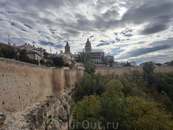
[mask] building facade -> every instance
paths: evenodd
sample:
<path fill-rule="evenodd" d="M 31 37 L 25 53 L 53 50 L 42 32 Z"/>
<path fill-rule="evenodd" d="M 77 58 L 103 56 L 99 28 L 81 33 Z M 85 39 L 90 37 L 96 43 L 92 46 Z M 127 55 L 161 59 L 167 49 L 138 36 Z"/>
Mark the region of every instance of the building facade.
<path fill-rule="evenodd" d="M 90 55 L 90 61 L 94 63 L 103 63 L 104 59 L 104 52 L 92 52 L 92 49 L 91 44 L 88 38 L 87 41 L 85 45 L 85 53 L 89 53 Z"/>
<path fill-rule="evenodd" d="M 114 56 L 105 56 L 103 57 L 107 58 L 108 63 L 110 61 L 114 61 Z"/>

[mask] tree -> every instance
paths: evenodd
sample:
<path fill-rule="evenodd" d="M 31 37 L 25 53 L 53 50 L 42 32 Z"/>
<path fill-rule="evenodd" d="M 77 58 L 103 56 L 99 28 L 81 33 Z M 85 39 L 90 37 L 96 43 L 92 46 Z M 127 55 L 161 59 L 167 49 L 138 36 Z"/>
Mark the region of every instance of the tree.
<path fill-rule="evenodd" d="M 81 80 L 75 84 L 75 96 L 74 94 L 75 101 L 77 101 L 83 98 L 83 96 L 87 96 L 91 95 L 95 93 L 98 95 L 100 95 L 105 92 L 105 83 L 106 85 L 109 81 L 109 77 L 107 76 L 103 76 L 99 74 L 91 74 L 85 73 Z"/>
<path fill-rule="evenodd" d="M 42 58 L 40 61 L 40 64 L 44 65 L 45 63 L 45 62 Z"/>
<path fill-rule="evenodd" d="M 50 60 L 52 60 L 54 65 L 57 66 L 63 66 L 64 65 L 64 61 L 62 57 L 54 57 Z"/>
<path fill-rule="evenodd" d="M 126 64 L 123 65 L 126 67 L 131 67 L 131 65 L 128 61 Z"/>
<path fill-rule="evenodd" d="M 84 52 L 79 52 L 78 55 L 78 60 L 77 58 L 78 62 L 86 63 L 84 62 L 89 62 L 90 60 L 90 53 L 86 53 L 83 51 Z"/>
<path fill-rule="evenodd" d="M 173 61 L 172 61 L 168 63 L 169 66 L 173 66 Z"/>
<path fill-rule="evenodd" d="M 71 127 L 72 128 L 75 130 L 77 129 L 80 130 L 86 130 L 85 126 L 86 127 L 88 127 L 82 124 L 86 123 L 84 121 L 90 122 L 88 123 L 93 125 L 91 126 L 90 124 L 87 129 L 87 130 L 91 130 L 91 127 L 96 127 L 93 129 L 97 129 L 97 125 L 96 123 L 98 120 L 98 111 L 100 104 L 99 106 L 100 102 L 100 97 L 95 95 L 90 95 L 92 96 L 85 96 L 81 101 L 77 102 L 75 106 L 74 107 L 73 112 L 74 110 L 73 115 L 74 119 L 72 124 Z"/>
<path fill-rule="evenodd" d="M 15 48 L 11 46 L 5 45 L 0 45 L 0 57 L 8 58 L 13 59 L 11 58 L 15 58 Z"/>
<path fill-rule="evenodd" d="M 154 73 L 154 69 L 155 67 L 153 62 L 146 62 L 143 66 L 143 70 L 144 74 L 148 75 Z"/>
<path fill-rule="evenodd" d="M 50 59 L 48 60 L 47 60 L 45 64 L 47 67 L 51 67 L 53 65 L 53 61 Z"/>
<path fill-rule="evenodd" d="M 116 126 L 117 128 L 117 124 L 118 122 L 121 126 L 122 125 L 122 121 L 124 118 L 125 106 L 126 108 L 125 100 L 122 98 L 116 96 L 116 93 L 114 93 L 115 91 L 112 92 L 110 91 L 108 92 L 103 93 L 101 98 L 100 101 L 100 106 L 98 112 L 99 110 L 99 120 L 102 124 L 101 125 L 102 128 L 105 128 L 105 130 L 114 130 Z"/>
<path fill-rule="evenodd" d="M 125 113 L 126 117 L 126 124 L 127 129 L 145 130 L 151 129 L 152 130 L 171 130 L 173 126 L 172 116 L 171 114 L 167 114 L 165 110 L 161 104 L 157 103 L 150 99 L 145 99 L 141 97 L 127 97 L 127 108 Z"/>
<path fill-rule="evenodd" d="M 19 60 L 25 62 L 33 64 L 37 64 L 38 65 L 39 64 L 38 60 L 29 58 L 26 53 L 26 50 L 24 49 L 22 50 L 18 50 L 19 54 L 20 52 Z"/>
<path fill-rule="evenodd" d="M 89 74 L 95 73 L 96 65 L 94 63 L 90 62 L 85 62 L 87 63 L 84 63 L 85 72 L 87 72 Z"/>

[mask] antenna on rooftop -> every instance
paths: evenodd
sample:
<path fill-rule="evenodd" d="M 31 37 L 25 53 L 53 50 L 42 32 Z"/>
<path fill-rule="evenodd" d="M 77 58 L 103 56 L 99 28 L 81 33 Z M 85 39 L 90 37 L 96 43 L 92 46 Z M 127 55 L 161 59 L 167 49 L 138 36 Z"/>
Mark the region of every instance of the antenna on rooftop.
<path fill-rule="evenodd" d="M 8 44 L 10 44 L 10 33 L 8 36 Z"/>

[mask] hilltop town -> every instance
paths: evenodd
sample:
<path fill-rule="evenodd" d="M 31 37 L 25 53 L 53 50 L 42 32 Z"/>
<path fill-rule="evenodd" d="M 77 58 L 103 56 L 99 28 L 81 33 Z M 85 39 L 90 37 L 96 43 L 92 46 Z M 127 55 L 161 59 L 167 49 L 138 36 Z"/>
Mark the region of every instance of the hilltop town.
<path fill-rule="evenodd" d="M 47 50 L 41 47 L 35 47 L 35 45 L 31 45 L 27 43 L 24 44 L 19 46 L 9 44 L 1 43 L 0 44 L 0 57 L 8 58 L 13 59 L 20 60 L 26 62 L 27 62 L 26 58 L 23 58 L 26 60 L 22 60 L 22 54 L 19 53 L 25 53 L 25 54 L 30 60 L 29 64 L 30 63 L 32 63 L 40 65 L 45 65 L 49 67 L 54 66 L 55 66 L 54 61 L 52 61 L 52 58 L 58 57 L 63 59 L 60 60 L 63 60 L 63 63 L 58 66 L 62 66 L 60 65 L 73 68 L 78 68 L 82 69 L 83 67 L 83 62 L 90 61 L 98 65 L 96 66 L 99 67 L 122 67 L 120 66 L 128 67 L 132 67 L 143 66 L 144 62 L 139 65 L 134 61 L 128 62 L 129 61 L 125 62 L 122 63 L 114 61 L 114 56 L 106 56 L 104 52 L 93 52 L 92 50 L 92 46 L 89 40 L 88 38 L 87 41 L 85 44 L 84 51 L 77 54 L 72 54 L 71 51 L 70 45 L 67 40 L 64 51 L 60 51 L 60 53 L 50 53 L 46 51 Z M 9 49 L 11 46 L 11 50 L 15 51 L 13 53 L 15 54 L 7 54 L 10 55 L 12 56 L 7 56 L 2 53 L 10 53 L 8 52 L 3 52 L 6 50 L 2 47 L 5 47 Z M 158 63 L 154 64 L 157 66 L 165 66 L 172 65 L 172 61 L 171 63 L 168 62 L 164 64 Z"/>

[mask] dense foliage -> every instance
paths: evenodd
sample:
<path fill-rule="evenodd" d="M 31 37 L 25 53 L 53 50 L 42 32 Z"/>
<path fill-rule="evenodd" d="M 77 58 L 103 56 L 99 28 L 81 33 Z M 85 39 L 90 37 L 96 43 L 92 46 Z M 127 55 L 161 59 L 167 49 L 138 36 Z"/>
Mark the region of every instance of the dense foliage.
<path fill-rule="evenodd" d="M 115 129 L 124 130 L 172 130 L 173 126 L 173 121 L 172 117 L 173 111 L 173 73 L 154 73 L 154 65 L 151 63 L 146 63 L 143 68 L 143 73 L 139 72 L 138 70 L 134 70 L 132 76 L 128 76 L 126 75 L 121 77 L 103 76 L 99 74 L 90 74 L 86 73 L 82 79 L 75 85 L 76 92 L 74 97 L 76 101 L 76 105 L 74 106 L 73 113 L 74 119 L 70 129 L 81 130 L 85 129 L 90 130 L 100 129 L 111 130 Z"/>
<path fill-rule="evenodd" d="M 63 66 L 65 63 L 62 57 L 54 57 L 50 60 L 52 60 L 54 65 L 57 66 Z"/>
<path fill-rule="evenodd" d="M 95 73 L 96 65 L 94 63 L 90 62 L 85 62 L 84 64 L 85 72 L 87 72 L 89 74 Z"/>
<path fill-rule="evenodd" d="M 11 46 L 1 45 L 0 46 L 0 57 L 9 58 L 11 58 L 9 59 L 15 58 L 16 54 L 15 56 L 15 48 Z"/>

